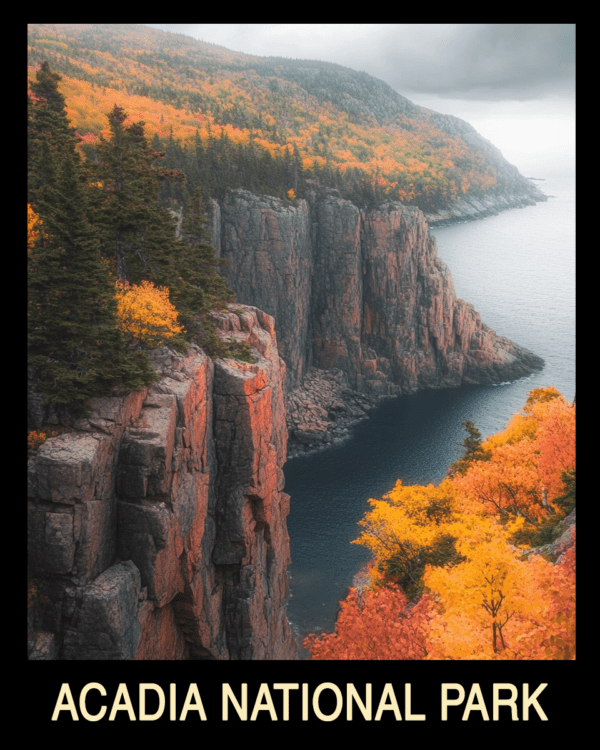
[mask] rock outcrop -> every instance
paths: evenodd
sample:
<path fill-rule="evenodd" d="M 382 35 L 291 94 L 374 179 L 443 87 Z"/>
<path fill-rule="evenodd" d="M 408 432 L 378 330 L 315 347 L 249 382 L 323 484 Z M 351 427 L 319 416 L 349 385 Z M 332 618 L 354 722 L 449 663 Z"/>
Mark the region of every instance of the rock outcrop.
<path fill-rule="evenodd" d="M 574 508 L 569 514 L 558 523 L 554 530 L 555 540 L 547 544 L 529 549 L 523 552 L 522 557 L 527 558 L 533 555 L 541 555 L 546 559 L 558 564 L 563 560 L 563 556 L 575 545 L 576 519 L 576 509 Z"/>
<path fill-rule="evenodd" d="M 213 243 L 221 256 L 231 261 L 224 271 L 239 300 L 259 307 L 275 317 L 281 354 L 287 365 L 287 389 L 298 397 L 288 400 L 291 439 L 307 445 L 312 431 L 315 444 L 325 444 L 334 421 L 323 413 L 332 411 L 330 395 L 323 399 L 307 398 L 312 411 L 302 408 L 300 390 L 314 390 L 305 380 L 310 369 L 343 374 L 348 394 L 361 395 L 369 401 L 428 388 L 456 387 L 464 383 L 492 383 L 515 379 L 543 366 L 541 358 L 494 332 L 484 324 L 472 305 L 456 297 L 450 272 L 437 255 L 436 239 L 430 235 L 427 221 L 421 210 L 391 202 L 372 210 L 362 210 L 333 192 L 292 203 L 238 189 L 230 192 L 220 204 L 213 201 Z"/>
<path fill-rule="evenodd" d="M 349 427 L 380 399 L 423 389 L 496 382 L 520 377 L 543 365 L 542 359 L 489 329 L 470 305 L 456 297 L 448 268 L 439 258 L 423 212 L 394 202 L 366 212 L 332 193 L 292 203 L 237 190 L 213 208 L 213 241 L 221 256 L 230 260 L 225 273 L 241 302 L 232 313 L 216 315 L 220 335 L 249 343 L 257 362 L 213 361 L 194 346 L 183 356 L 164 349 L 154 353 L 153 362 L 162 379 L 139 393 L 91 399 L 89 418 L 65 426 L 55 419 L 57 433 L 29 457 L 29 653 L 31 659 L 293 659 L 296 651 L 285 613 L 289 543 L 286 526 L 290 498 L 282 491 L 288 432 L 293 444 L 291 454 L 344 439 Z M 32 429 L 42 427 L 44 405 L 31 398 Z"/>
<path fill-rule="evenodd" d="M 294 659 L 296 651 L 283 607 L 288 591 L 286 568 L 290 560 L 286 522 L 290 498 L 283 492 L 287 434 L 283 390 L 285 366 L 278 355 L 273 319 L 256 308 L 238 305 L 236 313 L 216 315 L 221 335 L 249 343 L 256 363 L 211 359 L 193 345 L 184 356 L 165 348 L 153 353 L 153 364 L 162 378 L 139 393 L 91 399 L 91 416 L 67 427 L 56 424 L 57 433 L 32 453 L 29 462 L 29 650 L 31 659 L 147 659 Z"/>

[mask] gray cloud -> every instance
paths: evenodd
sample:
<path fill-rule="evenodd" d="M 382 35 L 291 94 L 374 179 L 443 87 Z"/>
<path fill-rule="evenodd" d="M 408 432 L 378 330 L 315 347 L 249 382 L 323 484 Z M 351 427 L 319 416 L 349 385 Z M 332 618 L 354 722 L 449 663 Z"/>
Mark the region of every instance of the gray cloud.
<path fill-rule="evenodd" d="M 574 27 L 551 25 L 488 25 L 484 26 L 465 26 L 452 30 L 447 41 L 440 37 L 434 43 L 429 42 L 430 52 L 419 56 L 417 65 L 413 64 L 405 76 L 401 65 L 397 67 L 395 79 L 390 85 L 401 87 L 404 79 L 407 89 L 451 97 L 485 100 L 542 98 L 546 96 L 571 93 L 574 87 Z"/>
<path fill-rule="evenodd" d="M 538 99 L 550 96 L 574 96 L 575 26 L 562 24 L 457 24 L 435 25 L 391 24 L 240 24 L 148 24 L 155 27 L 176 31 L 238 51 L 261 56 L 280 56 L 331 61 L 367 72 L 387 82 L 400 93 L 409 97 L 415 92 L 442 97 L 496 101 Z"/>

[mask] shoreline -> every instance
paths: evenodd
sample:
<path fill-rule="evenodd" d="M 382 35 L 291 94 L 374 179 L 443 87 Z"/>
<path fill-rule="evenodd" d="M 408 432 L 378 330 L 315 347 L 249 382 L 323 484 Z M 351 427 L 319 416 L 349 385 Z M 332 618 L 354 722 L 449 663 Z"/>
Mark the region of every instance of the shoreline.
<path fill-rule="evenodd" d="M 535 205 L 540 202 L 546 202 L 550 196 L 545 195 L 538 189 L 534 187 L 535 195 L 523 192 L 497 196 L 489 195 L 478 198 L 468 198 L 457 201 L 452 207 L 435 212 L 423 212 L 430 228 L 440 228 L 470 221 L 480 220 L 497 215 L 503 211 Z"/>

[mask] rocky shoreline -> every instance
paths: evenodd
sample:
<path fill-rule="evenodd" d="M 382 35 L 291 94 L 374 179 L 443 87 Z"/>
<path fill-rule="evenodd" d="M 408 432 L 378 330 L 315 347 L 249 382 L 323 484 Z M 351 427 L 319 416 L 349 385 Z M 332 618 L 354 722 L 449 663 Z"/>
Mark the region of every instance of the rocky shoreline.
<path fill-rule="evenodd" d="M 533 186 L 535 191 L 534 197 L 528 193 L 516 193 L 493 195 L 486 195 L 479 198 L 472 198 L 458 200 L 449 208 L 440 210 L 436 212 L 424 212 L 430 227 L 442 227 L 464 222 L 478 220 L 497 215 L 502 211 L 536 205 L 536 203 L 546 201 L 548 197 L 538 189 Z"/>
<path fill-rule="evenodd" d="M 287 460 L 317 452 L 342 443 L 351 436 L 353 427 L 361 421 L 368 418 L 368 411 L 377 406 L 387 399 L 400 396 L 403 392 L 400 386 L 389 381 L 383 373 L 376 370 L 376 358 L 373 362 L 373 374 L 380 375 L 380 380 L 363 381 L 361 391 L 351 387 L 346 373 L 339 368 L 325 369 L 310 367 L 300 386 L 285 393 L 284 399 L 288 432 Z M 544 366 L 544 360 L 530 351 L 484 327 L 495 337 L 495 358 L 490 358 L 487 352 L 473 368 L 465 368 L 462 382 L 466 384 L 485 385 L 519 379 Z M 414 393 L 417 389 L 410 389 L 403 393 Z"/>
<path fill-rule="evenodd" d="M 351 436 L 351 428 L 359 422 L 369 417 L 367 412 L 385 399 L 397 394 L 391 385 L 387 394 L 371 394 L 358 391 L 349 386 L 347 375 L 340 369 L 326 370 L 311 367 L 301 386 L 286 394 L 285 399 L 288 434 L 288 447 L 287 460 L 319 451 L 331 446 L 340 444 Z"/>

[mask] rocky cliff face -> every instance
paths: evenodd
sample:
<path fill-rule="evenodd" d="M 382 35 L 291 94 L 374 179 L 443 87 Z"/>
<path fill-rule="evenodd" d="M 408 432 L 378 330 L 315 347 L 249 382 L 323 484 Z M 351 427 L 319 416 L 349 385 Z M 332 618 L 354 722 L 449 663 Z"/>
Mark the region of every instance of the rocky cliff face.
<path fill-rule="evenodd" d="M 257 362 L 212 361 L 194 346 L 182 357 L 164 348 L 152 355 L 161 380 L 137 394 L 91 399 L 91 417 L 65 426 L 54 419 L 57 433 L 29 457 L 29 655 L 34 659 L 293 659 L 296 652 L 285 614 L 289 552 L 286 522 L 289 506 L 282 473 L 289 430 L 298 450 L 337 441 L 379 398 L 429 388 L 496 382 L 523 376 L 544 362 L 485 326 L 471 305 L 456 298 L 448 268 L 440 261 L 423 213 L 393 202 L 366 212 L 332 193 L 293 204 L 238 189 L 213 210 L 213 240 L 221 255 L 231 261 L 226 273 L 241 302 L 233 313 L 216 315 L 221 335 L 250 343 Z M 41 428 L 42 411 L 32 399 L 33 428 Z"/>
<path fill-rule="evenodd" d="M 278 355 L 273 318 L 254 308 L 238 305 L 238 313 L 217 315 L 221 335 L 249 342 L 257 362 L 252 364 L 225 359 L 214 362 L 194 346 L 182 357 L 165 348 L 154 353 L 153 363 L 162 379 L 139 393 L 90 400 L 91 416 L 68 427 L 55 425 L 59 434 L 47 440 L 29 459 L 29 652 L 32 659 L 293 659 L 295 648 L 285 614 L 289 544 L 286 527 L 290 499 L 282 490 L 287 436 L 283 395 L 284 366 Z"/>
<path fill-rule="evenodd" d="M 387 395 L 412 393 L 423 388 L 453 387 L 466 383 L 493 383 L 522 376 L 543 365 L 541 358 L 490 330 L 471 305 L 456 297 L 449 270 L 437 256 L 436 240 L 429 233 L 427 219 L 420 210 L 392 202 L 367 212 L 331 193 L 293 204 L 235 189 L 220 204 L 213 202 L 213 242 L 221 256 L 231 261 L 224 271 L 239 300 L 262 308 L 275 318 L 281 354 L 287 365 L 288 415 L 298 413 L 290 422 L 291 436 L 306 443 L 311 432 L 316 441 L 326 442 L 340 404 L 361 395 L 371 402 Z M 323 373 L 333 373 L 341 387 L 324 389 L 322 399 L 302 399 L 303 382 L 312 368 Z M 306 405 L 320 408 L 310 412 Z"/>

